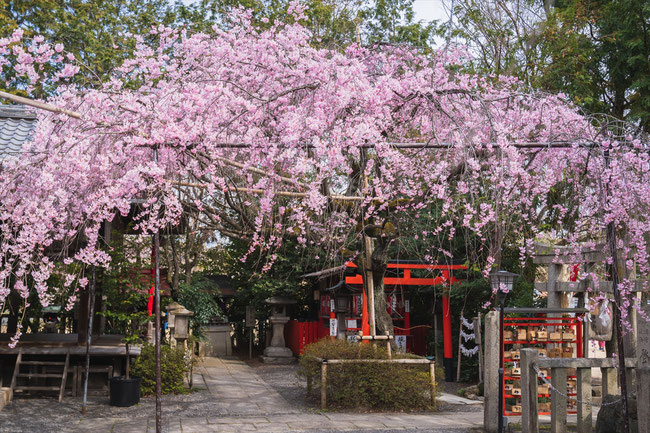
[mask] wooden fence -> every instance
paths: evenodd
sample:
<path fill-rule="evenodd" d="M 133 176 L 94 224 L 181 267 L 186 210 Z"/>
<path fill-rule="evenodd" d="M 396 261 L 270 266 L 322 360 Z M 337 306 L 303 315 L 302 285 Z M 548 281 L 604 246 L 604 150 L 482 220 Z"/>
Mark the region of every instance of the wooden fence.
<path fill-rule="evenodd" d="M 619 394 L 615 361 L 611 358 L 539 358 L 537 349 L 521 349 L 522 433 L 539 433 L 538 406 L 538 387 L 539 383 L 538 370 L 543 369 L 550 370 L 551 426 L 551 433 L 567 433 L 567 377 L 568 369 L 576 369 L 576 395 L 574 399 L 577 403 L 577 433 L 589 433 L 593 432 L 592 417 L 592 410 L 591 367 L 600 368 L 602 372 L 602 396 Z M 642 389 L 643 383 L 647 383 L 650 376 L 647 368 L 636 369 L 637 360 L 633 358 L 627 358 L 626 363 L 627 369 L 635 369 L 637 373 L 638 388 Z M 650 407 L 650 401 L 644 401 L 648 398 L 639 394 L 638 407 Z"/>
<path fill-rule="evenodd" d="M 323 327 L 319 321 L 303 322 L 299 322 L 295 320 L 290 320 L 285 326 L 285 339 L 287 346 L 292 350 L 293 354 L 297 356 L 302 354 L 304 347 L 308 344 L 316 342 L 327 335 Z"/>

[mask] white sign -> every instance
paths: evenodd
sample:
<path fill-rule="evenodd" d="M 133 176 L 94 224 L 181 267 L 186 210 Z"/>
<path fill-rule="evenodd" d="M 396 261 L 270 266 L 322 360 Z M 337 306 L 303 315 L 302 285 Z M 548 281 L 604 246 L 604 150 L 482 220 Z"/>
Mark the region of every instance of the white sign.
<path fill-rule="evenodd" d="M 396 296 L 392 296 L 391 299 L 391 307 L 392 311 L 395 311 L 397 307 L 397 298 Z"/>
<path fill-rule="evenodd" d="M 406 351 L 406 344 L 407 336 L 405 335 L 395 335 L 395 344 L 396 342 L 398 352 L 403 353 L 407 352 Z"/>
<path fill-rule="evenodd" d="M 331 312 L 335 311 L 335 301 L 336 300 L 332 299 L 330 301 L 330 312 Z"/>
<path fill-rule="evenodd" d="M 409 300 L 405 300 L 404 303 L 405 312 L 410 312 L 410 302 Z"/>
<path fill-rule="evenodd" d="M 357 343 L 359 341 L 356 335 L 347 335 L 347 341 L 351 343 Z"/>
<path fill-rule="evenodd" d="M 349 328 L 357 328 L 357 320 L 355 319 L 347 319 L 346 322 L 346 327 Z"/>
<path fill-rule="evenodd" d="M 329 320 L 330 330 L 330 336 L 335 336 L 335 338 L 338 334 L 338 320 L 335 318 Z"/>

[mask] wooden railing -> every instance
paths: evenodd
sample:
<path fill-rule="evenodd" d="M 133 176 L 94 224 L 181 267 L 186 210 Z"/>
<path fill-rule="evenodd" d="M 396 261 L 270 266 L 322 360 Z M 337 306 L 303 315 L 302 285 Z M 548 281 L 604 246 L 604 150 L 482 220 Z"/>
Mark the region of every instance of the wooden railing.
<path fill-rule="evenodd" d="M 535 433 L 539 432 L 538 407 L 538 369 L 550 369 L 551 425 L 551 433 L 563 433 L 567 431 L 567 377 L 568 369 L 576 369 L 576 396 L 571 398 L 577 402 L 577 433 L 592 433 L 592 408 L 591 367 L 600 368 L 602 372 L 602 396 L 619 394 L 615 360 L 611 358 L 538 358 L 538 349 L 521 349 L 522 433 Z M 626 367 L 631 369 L 636 368 L 637 362 L 636 358 L 627 358 Z M 639 400 L 638 404 L 650 404 L 650 402 L 643 403 Z"/>

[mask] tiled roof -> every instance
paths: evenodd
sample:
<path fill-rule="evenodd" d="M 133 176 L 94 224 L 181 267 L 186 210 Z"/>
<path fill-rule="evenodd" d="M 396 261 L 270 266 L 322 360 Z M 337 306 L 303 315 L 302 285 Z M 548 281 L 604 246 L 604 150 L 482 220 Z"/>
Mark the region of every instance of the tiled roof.
<path fill-rule="evenodd" d="M 0 159 L 20 153 L 22 147 L 25 142 L 29 141 L 37 123 L 37 119 L 35 114 L 26 110 L 23 106 L 11 105 L 4 105 L 0 104 Z"/>

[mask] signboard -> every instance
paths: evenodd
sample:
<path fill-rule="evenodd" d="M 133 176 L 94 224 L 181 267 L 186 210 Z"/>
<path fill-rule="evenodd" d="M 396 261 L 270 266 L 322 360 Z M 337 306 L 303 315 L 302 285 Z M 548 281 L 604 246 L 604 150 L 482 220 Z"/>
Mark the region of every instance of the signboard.
<path fill-rule="evenodd" d="M 395 335 L 395 341 L 397 348 L 398 352 L 403 353 L 407 352 L 406 351 L 406 342 L 407 336 L 405 335 Z"/>
<path fill-rule="evenodd" d="M 246 306 L 245 317 L 245 325 L 247 328 L 251 328 L 255 327 L 255 321 L 256 323 L 255 316 L 255 308 L 252 306 Z"/>
<path fill-rule="evenodd" d="M 333 297 L 330 301 L 330 312 L 334 312 L 335 310 L 335 301 Z"/>
<path fill-rule="evenodd" d="M 409 300 L 405 300 L 404 303 L 405 312 L 408 313 L 410 312 L 410 302 Z"/>
<path fill-rule="evenodd" d="M 347 341 L 351 343 L 358 343 L 359 340 L 358 339 L 356 335 L 347 335 Z"/>
<path fill-rule="evenodd" d="M 335 318 L 331 319 L 330 319 L 329 323 L 330 327 L 330 336 L 332 336 L 336 337 L 338 334 L 338 320 Z"/>

